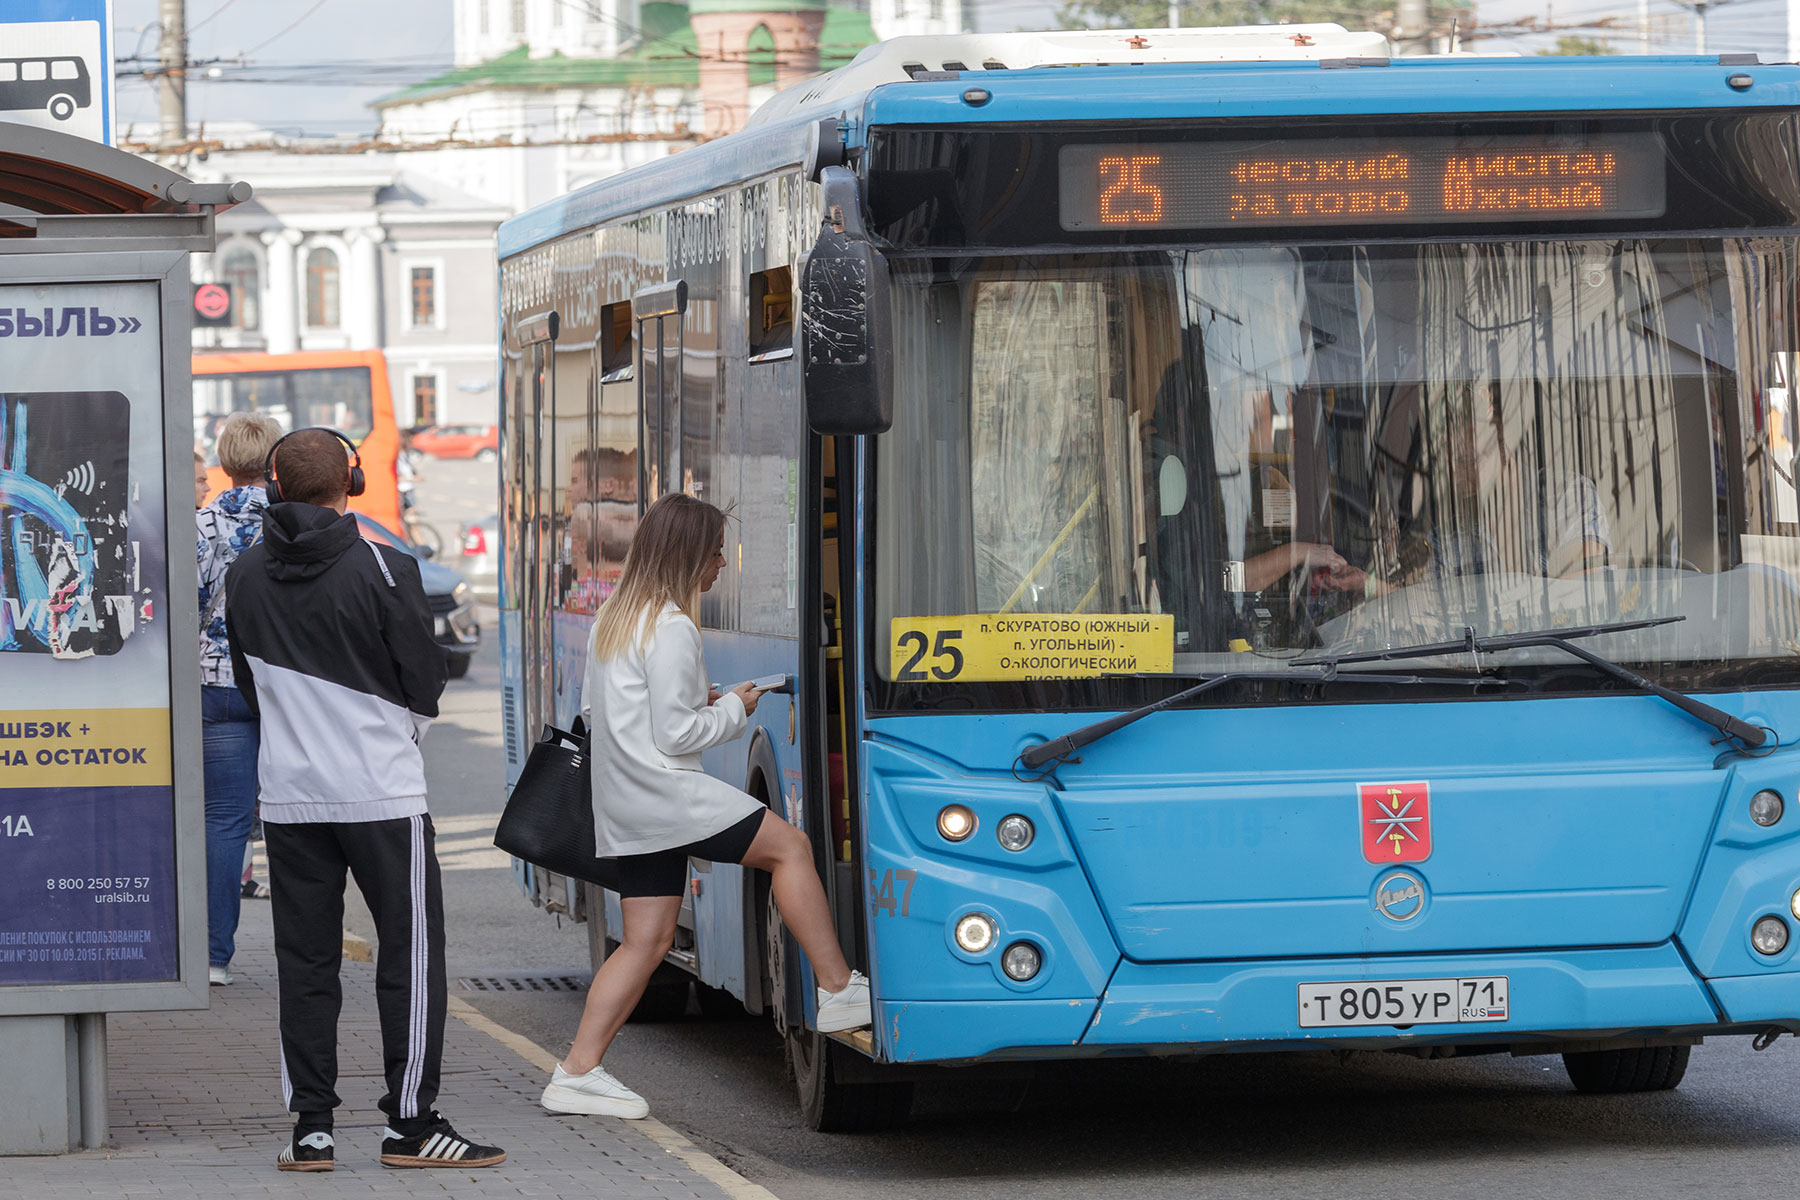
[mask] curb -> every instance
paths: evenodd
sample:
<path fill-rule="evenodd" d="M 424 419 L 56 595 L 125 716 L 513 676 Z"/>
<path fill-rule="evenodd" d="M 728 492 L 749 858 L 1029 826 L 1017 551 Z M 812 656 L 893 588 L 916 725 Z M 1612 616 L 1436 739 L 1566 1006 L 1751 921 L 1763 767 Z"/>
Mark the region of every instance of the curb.
<path fill-rule="evenodd" d="M 619 1122 L 622 1126 L 642 1134 L 735 1200 L 780 1200 L 772 1192 L 737 1173 L 713 1156 L 697 1147 L 685 1136 L 653 1118 Z M 523 1036 L 498 1024 L 459 997 L 448 996 L 447 1014 L 493 1039 L 532 1065 L 548 1073 L 557 1066 L 557 1057 Z M 352 935 L 346 934 L 345 947 L 348 955 Z M 358 938 L 365 950 L 369 943 Z"/>

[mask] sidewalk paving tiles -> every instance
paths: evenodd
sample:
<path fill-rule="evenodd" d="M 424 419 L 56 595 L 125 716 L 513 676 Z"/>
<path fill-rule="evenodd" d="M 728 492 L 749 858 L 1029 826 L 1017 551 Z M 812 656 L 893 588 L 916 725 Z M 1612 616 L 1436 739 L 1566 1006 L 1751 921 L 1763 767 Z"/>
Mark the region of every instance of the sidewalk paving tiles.
<path fill-rule="evenodd" d="M 60 1157 L 0 1159 L 0 1195 L 45 1200 L 83 1198 L 300 1196 L 489 1197 L 605 1197 L 620 1200 L 714 1200 L 731 1195 L 626 1121 L 547 1114 L 537 1103 L 546 1080 L 542 1069 L 454 1014 L 447 1020 L 442 1083 L 437 1106 L 464 1137 L 505 1148 L 509 1159 L 495 1168 L 392 1170 L 378 1164 L 383 1118 L 375 1103 L 384 1090 L 372 964 L 345 961 L 343 975 L 344 1006 L 340 1026 L 336 1169 L 330 1173 L 285 1173 L 275 1170 L 274 1159 L 292 1131 L 292 1117 L 283 1108 L 277 1052 L 275 972 L 267 904 L 246 903 L 233 968 L 236 984 L 212 989 L 210 1010 L 116 1015 L 108 1019 L 111 1147 Z M 746 1181 L 736 1195 L 768 1195 Z M 729 1173 L 708 1162 L 715 1179 Z"/>

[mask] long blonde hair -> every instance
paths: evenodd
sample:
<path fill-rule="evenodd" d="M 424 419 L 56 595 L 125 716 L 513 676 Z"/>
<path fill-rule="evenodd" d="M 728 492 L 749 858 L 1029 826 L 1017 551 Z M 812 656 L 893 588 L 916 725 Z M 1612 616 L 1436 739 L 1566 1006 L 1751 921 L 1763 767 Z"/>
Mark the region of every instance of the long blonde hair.
<path fill-rule="evenodd" d="M 635 635 L 640 649 L 647 646 L 655 627 L 654 617 L 671 601 L 697 625 L 702 581 L 725 528 L 726 514 L 712 504 L 675 492 L 653 502 L 639 524 L 625 560 L 618 585 L 597 612 L 589 650 L 596 662 L 609 662 L 625 650 Z"/>

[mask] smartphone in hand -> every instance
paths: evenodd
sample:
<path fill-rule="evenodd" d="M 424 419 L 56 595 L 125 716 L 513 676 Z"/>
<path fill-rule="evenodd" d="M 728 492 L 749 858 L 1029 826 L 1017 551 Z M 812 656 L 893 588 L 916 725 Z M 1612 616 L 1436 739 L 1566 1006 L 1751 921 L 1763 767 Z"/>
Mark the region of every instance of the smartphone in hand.
<path fill-rule="evenodd" d="M 790 677 L 786 672 L 759 677 L 750 681 L 757 692 L 791 692 Z"/>

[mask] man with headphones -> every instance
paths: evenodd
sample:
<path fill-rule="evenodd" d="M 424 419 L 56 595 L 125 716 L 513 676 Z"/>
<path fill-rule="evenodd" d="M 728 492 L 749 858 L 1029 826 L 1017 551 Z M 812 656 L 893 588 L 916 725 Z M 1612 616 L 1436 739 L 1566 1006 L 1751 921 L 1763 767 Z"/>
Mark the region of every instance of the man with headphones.
<path fill-rule="evenodd" d="M 347 873 L 355 878 L 378 928 L 377 992 L 388 1090 L 379 1103 L 388 1120 L 379 1159 L 391 1167 L 485 1167 L 504 1161 L 504 1151 L 464 1139 L 435 1111 L 446 1009 L 443 904 L 419 741 L 436 714 L 447 671 L 414 558 L 363 539 L 346 503 L 364 487 L 356 445 L 335 429 L 301 429 L 278 440 L 265 463 L 269 499 L 262 540 L 240 556 L 227 573 L 226 617 L 236 684 L 263 723 L 258 765 L 279 975 L 281 1070 L 284 1099 L 297 1119 L 292 1139 L 276 1158 L 281 1171 L 332 1170 L 343 904 Z"/>

